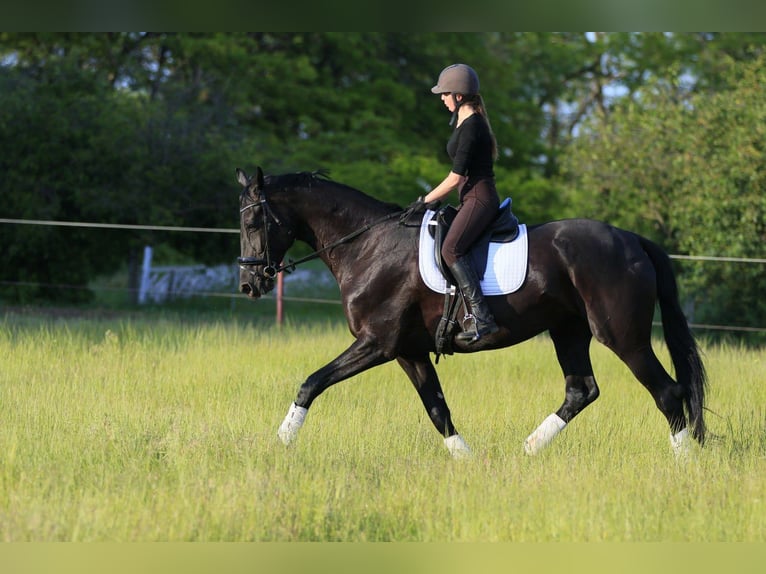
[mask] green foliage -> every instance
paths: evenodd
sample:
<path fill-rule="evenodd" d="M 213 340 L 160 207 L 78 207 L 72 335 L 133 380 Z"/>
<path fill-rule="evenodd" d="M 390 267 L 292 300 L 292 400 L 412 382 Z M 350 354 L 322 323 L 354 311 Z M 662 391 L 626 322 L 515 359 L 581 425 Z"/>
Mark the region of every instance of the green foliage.
<path fill-rule="evenodd" d="M 174 110 L 167 102 L 148 102 L 144 97 L 107 89 L 94 73 L 62 63 L 60 67 L 47 66 L 42 79 L 30 77 L 24 71 L 0 68 L 0 138 L 3 148 L 0 158 L 0 187 L 7 195 L 1 211 L 4 217 L 28 219 L 222 227 L 230 220 L 217 207 L 229 203 L 228 178 L 220 166 L 231 165 L 230 146 L 221 134 L 193 109 Z M 119 231 L 100 233 L 88 230 L 3 225 L 0 229 L 2 243 L 12 246 L 0 274 L 2 280 L 31 282 L 38 285 L 4 286 L 1 296 L 14 300 L 80 300 L 89 294 L 84 289 L 53 290 L 53 284 L 81 287 L 95 275 L 112 269 L 128 259 L 130 250 L 157 239 L 149 233 L 131 234 Z M 188 243 L 188 237 L 164 237 L 160 240 L 181 246 L 201 260 L 218 261 L 232 252 L 230 238 L 202 237 Z"/>
<path fill-rule="evenodd" d="M 501 200 L 507 197 L 512 199 L 512 209 L 522 223 L 537 224 L 563 217 L 566 213 L 566 208 L 562 204 L 562 192 L 560 183 L 556 179 L 545 178 L 533 171 L 527 172 L 519 170 L 510 172 L 503 170 L 498 170 L 497 177 L 497 187 Z"/>
<path fill-rule="evenodd" d="M 676 88 L 658 81 L 649 84 L 640 101 L 629 103 L 615 112 L 608 123 L 595 126 L 573 146 L 567 160 L 567 174 L 571 179 L 574 197 L 579 204 L 586 207 L 586 214 L 653 236 L 671 251 L 699 255 L 763 258 L 763 247 L 766 236 L 766 181 L 762 167 L 766 161 L 766 105 L 762 96 L 762 87 L 766 81 L 762 59 L 746 64 L 729 63 L 720 80 L 727 88 L 713 92 L 701 91 L 679 100 Z M 705 322 L 724 322 L 733 320 L 742 325 L 760 326 L 766 320 L 766 305 L 760 295 L 766 287 L 766 269 L 762 266 L 735 264 L 707 264 L 698 262 L 685 265 L 685 286 L 695 306 L 694 319 Z"/>
<path fill-rule="evenodd" d="M 234 169 L 261 166 L 269 173 L 329 168 L 334 178 L 387 201 L 405 205 L 443 179 L 450 167 L 444 146 L 450 134 L 449 113 L 429 90 L 443 66 L 462 60 L 479 70 L 484 97 L 501 152 L 496 166 L 499 194 L 512 197 L 520 219 L 531 223 L 568 216 L 597 216 L 650 235 L 671 250 L 719 252 L 726 236 L 726 254 L 756 254 L 764 223 L 758 198 L 762 116 L 755 86 L 762 78 L 744 66 L 763 57 L 764 35 L 744 33 L 328 33 L 176 33 L 130 32 L 93 34 L 0 33 L 0 187 L 5 199 L 0 214 L 7 218 L 236 228 Z M 63 300 L 87 297 L 87 289 L 51 289 L 55 284 L 80 286 L 133 258 L 144 244 L 164 245 L 188 258 L 211 263 L 232 260 L 239 250 L 233 235 L 80 230 L 2 225 L 0 238 L 9 256 L 0 273 L 0 298 L 7 300 Z M 747 267 L 748 282 L 735 281 L 739 271 L 685 266 L 697 292 L 716 295 L 698 299 L 699 314 L 717 305 L 721 315 L 760 305 L 745 285 L 759 283 L 760 272 Z"/>
<path fill-rule="evenodd" d="M 707 96 L 700 95 L 691 101 L 695 111 L 687 134 L 689 146 L 685 160 L 687 177 L 678 200 L 679 208 L 676 215 L 679 227 L 690 230 L 679 238 L 679 247 L 683 252 L 748 258 L 763 258 L 766 241 L 766 146 L 766 102 L 763 97 L 763 87 L 765 83 L 764 60 L 760 59 L 748 65 L 733 67 L 725 77 L 730 88 Z M 736 316 L 738 324 L 761 326 L 766 320 L 766 302 L 762 297 L 766 284 L 766 266 L 729 263 L 713 266 L 694 265 L 688 275 L 689 284 L 695 288 L 700 320 L 713 322 Z"/>
<path fill-rule="evenodd" d="M 2 210 L 5 216 L 32 219 L 75 220 L 99 212 L 97 205 L 82 204 L 80 194 L 91 192 L 94 181 L 98 180 L 100 168 L 96 155 L 110 128 L 109 121 L 116 116 L 105 116 L 111 99 L 90 76 L 65 68 L 54 70 L 46 82 L 35 81 L 0 68 L 0 93 L 4 94 L 0 112 L 0 137 L 5 149 L 0 155 L 0 187 L 6 195 Z M 0 274 L 3 279 L 22 279 L 42 284 L 37 289 L 10 287 L 19 299 L 34 298 L 37 293 L 53 300 L 80 296 L 81 291 L 61 291 L 50 289 L 53 284 L 82 284 L 99 265 L 99 258 L 106 255 L 84 232 L 42 226 L 18 228 L 5 225 L 0 228 L 0 243 L 11 246 Z"/>

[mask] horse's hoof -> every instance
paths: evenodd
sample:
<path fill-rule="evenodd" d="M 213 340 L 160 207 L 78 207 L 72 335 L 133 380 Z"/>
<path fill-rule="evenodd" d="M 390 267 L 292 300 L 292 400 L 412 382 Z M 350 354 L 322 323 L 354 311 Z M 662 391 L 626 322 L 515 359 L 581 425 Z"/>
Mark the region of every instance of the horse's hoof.
<path fill-rule="evenodd" d="M 297 437 L 297 429 L 292 428 L 287 424 L 283 422 L 280 426 L 277 435 L 284 445 L 289 446 Z"/>
<path fill-rule="evenodd" d="M 524 443 L 524 449 L 527 455 L 536 455 L 546 447 L 561 430 L 566 426 L 566 422 L 564 421 L 554 413 L 548 416 L 534 432 L 528 436 Z"/>
<path fill-rule="evenodd" d="M 444 443 L 453 459 L 462 460 L 470 459 L 474 456 L 472 452 L 461 436 L 456 434 L 444 439 Z"/>
<path fill-rule="evenodd" d="M 285 445 L 289 445 L 297 439 L 298 432 L 304 423 L 307 412 L 307 409 L 298 406 L 293 403 L 278 430 L 277 435 Z"/>
<path fill-rule="evenodd" d="M 687 428 L 685 428 L 675 434 L 670 434 L 670 441 L 673 452 L 677 460 L 683 462 L 687 461 L 691 451 L 691 439 Z"/>

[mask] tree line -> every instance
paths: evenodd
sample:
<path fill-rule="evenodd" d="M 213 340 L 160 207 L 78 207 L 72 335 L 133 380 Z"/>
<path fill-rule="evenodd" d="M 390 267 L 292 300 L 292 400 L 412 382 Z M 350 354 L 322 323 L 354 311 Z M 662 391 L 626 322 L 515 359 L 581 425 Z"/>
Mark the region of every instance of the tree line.
<path fill-rule="evenodd" d="M 595 217 L 648 235 L 672 252 L 761 258 L 764 235 L 764 106 L 760 92 L 766 36 L 755 33 L 150 33 L 141 33 L 0 33 L 0 189 L 3 193 L 2 217 L 227 228 L 237 226 L 235 167 L 261 166 L 269 173 L 329 168 L 332 177 L 381 199 L 405 205 L 439 182 L 449 168 L 445 145 L 450 131 L 449 114 L 430 90 L 442 67 L 461 60 L 477 69 L 500 152 L 496 170 L 500 194 L 513 197 L 516 214 L 529 224 L 569 216 Z M 234 259 L 239 248 L 231 235 L 101 232 L 63 228 L 2 225 L 0 235 L 7 256 L 0 272 L 0 298 L 5 301 L 70 300 L 87 296 L 87 290 L 50 290 L 50 284 L 84 285 L 134 257 L 145 243 L 161 245 L 170 253 L 211 264 Z M 763 324 L 766 308 L 758 296 L 766 281 L 762 266 L 688 264 L 679 267 L 696 320 Z"/>

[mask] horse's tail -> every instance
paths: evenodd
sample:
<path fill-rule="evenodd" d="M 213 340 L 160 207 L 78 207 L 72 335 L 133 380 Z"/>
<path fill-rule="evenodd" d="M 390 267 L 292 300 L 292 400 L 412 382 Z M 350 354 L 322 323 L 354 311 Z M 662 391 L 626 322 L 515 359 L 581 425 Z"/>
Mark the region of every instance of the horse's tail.
<path fill-rule="evenodd" d="M 700 444 L 704 444 L 706 429 L 704 418 L 704 404 L 707 379 L 705 370 L 697 344 L 691 332 L 679 302 L 678 289 L 670 258 L 658 245 L 643 237 L 639 237 L 641 244 L 654 266 L 656 275 L 658 299 L 662 320 L 664 335 L 674 367 L 677 381 L 684 388 L 684 401 L 692 434 Z"/>

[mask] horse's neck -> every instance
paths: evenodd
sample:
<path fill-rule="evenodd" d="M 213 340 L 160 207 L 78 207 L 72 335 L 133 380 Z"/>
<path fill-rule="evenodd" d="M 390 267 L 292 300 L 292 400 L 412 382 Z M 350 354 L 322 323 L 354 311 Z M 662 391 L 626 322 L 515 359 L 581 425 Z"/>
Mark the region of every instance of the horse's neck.
<path fill-rule="evenodd" d="M 297 239 L 304 241 L 315 249 L 331 244 L 375 221 L 385 216 L 391 210 L 383 204 L 358 192 L 344 191 L 323 194 L 322 191 L 316 191 L 293 202 L 297 222 L 304 228 L 298 231 Z"/>

